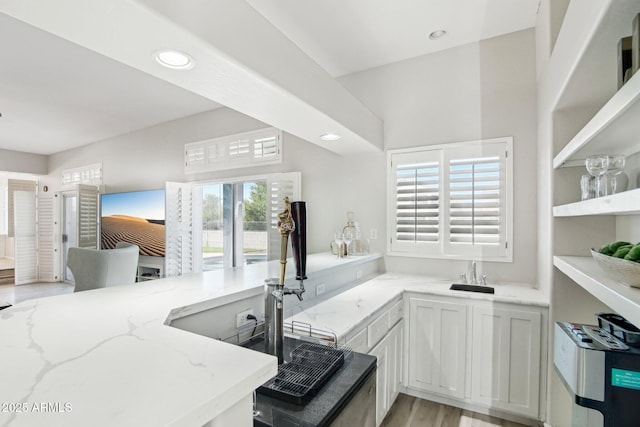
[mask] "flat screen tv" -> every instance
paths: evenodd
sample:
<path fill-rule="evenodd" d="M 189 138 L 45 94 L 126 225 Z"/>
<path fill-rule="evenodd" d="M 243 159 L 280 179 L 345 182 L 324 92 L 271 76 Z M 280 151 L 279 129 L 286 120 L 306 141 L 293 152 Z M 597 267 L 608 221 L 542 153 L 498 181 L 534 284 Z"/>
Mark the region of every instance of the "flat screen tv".
<path fill-rule="evenodd" d="M 140 249 L 140 255 L 165 257 L 165 190 L 147 190 L 143 191 L 101 194 L 101 249 L 114 249 L 117 242 L 123 241 L 138 245 Z"/>

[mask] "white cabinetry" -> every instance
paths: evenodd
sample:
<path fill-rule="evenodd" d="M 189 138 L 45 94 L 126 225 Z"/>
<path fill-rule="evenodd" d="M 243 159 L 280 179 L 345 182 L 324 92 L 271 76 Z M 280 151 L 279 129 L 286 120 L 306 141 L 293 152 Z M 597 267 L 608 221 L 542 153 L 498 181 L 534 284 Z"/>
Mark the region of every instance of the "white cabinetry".
<path fill-rule="evenodd" d="M 541 314 L 536 311 L 525 311 L 507 306 L 500 308 L 489 306 L 474 306 L 472 310 L 472 335 L 471 400 L 491 407 L 527 415 L 533 418 L 537 417 L 538 413 L 540 374 L 540 358 Z"/>
<path fill-rule="evenodd" d="M 407 328 L 407 393 L 414 395 L 464 407 L 468 405 L 477 408 L 522 416 L 532 419 L 539 419 L 541 370 L 541 358 L 545 351 L 542 347 L 542 326 L 545 308 L 468 299 L 414 295 L 408 297 L 409 318 Z"/>
<path fill-rule="evenodd" d="M 464 397 L 466 351 L 467 334 L 467 307 L 466 303 L 449 302 L 433 299 L 410 297 L 409 302 L 409 315 L 410 319 L 408 345 L 408 386 L 419 390 L 433 392 L 438 394 L 460 398 Z"/>
<path fill-rule="evenodd" d="M 346 343 L 353 351 L 370 354 L 377 357 L 376 388 L 376 425 L 380 425 L 401 389 L 402 385 L 402 377 L 404 337 L 403 302 L 396 300 L 378 311 L 382 314 L 372 316 L 374 320 L 365 325 L 364 329 L 357 331 L 347 338 Z"/>
<path fill-rule="evenodd" d="M 369 354 L 377 357 L 377 378 L 376 401 L 376 425 L 380 425 L 386 414 L 396 398 L 399 391 L 399 378 L 401 378 L 401 361 L 403 326 L 405 322 L 401 321 L 397 323 L 380 343 L 373 348 Z"/>

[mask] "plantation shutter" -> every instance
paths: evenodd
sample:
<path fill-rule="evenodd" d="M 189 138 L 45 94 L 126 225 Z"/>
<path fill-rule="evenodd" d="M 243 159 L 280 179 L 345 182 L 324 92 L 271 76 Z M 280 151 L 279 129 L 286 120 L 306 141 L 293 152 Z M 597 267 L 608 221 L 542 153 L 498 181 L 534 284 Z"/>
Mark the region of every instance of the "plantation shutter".
<path fill-rule="evenodd" d="M 54 197 L 51 193 L 46 193 L 38 197 L 38 207 L 37 211 L 38 221 L 37 227 L 38 235 L 38 278 L 42 281 L 56 281 L 55 264 L 55 244 L 54 213 Z"/>
<path fill-rule="evenodd" d="M 37 279 L 37 262 L 38 258 L 37 249 L 36 222 L 36 193 L 33 191 L 13 191 L 13 226 L 15 241 L 15 284 L 17 285 L 35 282 Z"/>
<path fill-rule="evenodd" d="M 167 182 L 165 186 L 165 214 L 165 274 L 168 278 L 194 272 L 200 272 L 202 268 L 202 186 L 185 183 Z"/>
<path fill-rule="evenodd" d="M 185 173 L 192 173 L 232 169 L 260 165 L 281 163 L 282 132 L 274 128 L 265 129 L 185 144 Z"/>
<path fill-rule="evenodd" d="M 445 211 L 447 221 L 444 230 L 445 250 L 457 254 L 499 256 L 506 250 L 506 187 L 505 183 L 506 171 L 506 149 L 505 144 L 490 143 L 479 146 L 452 149 L 445 152 L 448 186 L 448 207 Z"/>
<path fill-rule="evenodd" d="M 391 208 L 391 245 L 398 252 L 412 252 L 429 253 L 437 250 L 441 237 L 440 229 L 441 217 L 441 153 L 436 151 L 418 153 L 401 153 L 391 156 L 391 164 L 392 172 L 390 176 L 394 190 L 389 204 Z"/>
<path fill-rule="evenodd" d="M 0 179 L 0 235 L 6 235 L 8 231 L 7 219 L 8 215 L 7 213 L 8 208 L 7 193 L 7 187 L 6 183 L 2 183 L 1 178 Z"/>
<path fill-rule="evenodd" d="M 284 197 L 288 196 L 291 202 L 301 200 L 301 176 L 300 172 L 293 172 L 289 173 L 275 174 L 267 176 L 267 190 L 268 194 L 267 207 L 267 212 L 270 223 L 268 229 L 268 259 L 273 260 L 280 259 L 281 236 L 277 228 L 278 214 L 284 210 Z M 289 239 L 288 254 L 292 254 L 291 248 Z"/>
<path fill-rule="evenodd" d="M 14 217 L 15 213 L 14 204 L 15 202 L 14 193 L 18 191 L 24 191 L 35 192 L 37 189 L 37 182 L 30 180 L 26 180 L 8 179 L 8 207 L 7 205 L 8 216 L 7 227 L 8 225 L 7 235 L 10 237 L 14 237 L 14 231 L 15 221 Z"/>
<path fill-rule="evenodd" d="M 98 249 L 98 202 L 99 192 L 97 186 L 78 184 L 76 188 L 77 196 L 77 234 L 77 247 L 81 248 Z"/>
<path fill-rule="evenodd" d="M 389 254 L 443 258 L 482 259 L 500 261 L 510 261 L 513 255 L 508 243 L 511 239 L 512 205 L 512 160 L 509 155 L 512 145 L 512 137 L 390 151 L 388 155 L 389 162 L 387 203 L 389 242 L 387 246 Z"/>

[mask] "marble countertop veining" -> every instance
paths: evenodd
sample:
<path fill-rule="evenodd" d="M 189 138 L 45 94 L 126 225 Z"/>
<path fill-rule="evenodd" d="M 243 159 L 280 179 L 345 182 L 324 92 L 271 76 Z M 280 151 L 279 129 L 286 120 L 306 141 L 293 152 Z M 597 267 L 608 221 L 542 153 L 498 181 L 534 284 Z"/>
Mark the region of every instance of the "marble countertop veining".
<path fill-rule="evenodd" d="M 541 291 L 524 284 L 502 284 L 492 285 L 495 290 L 495 294 L 455 291 L 449 289 L 452 282 L 425 276 L 411 275 L 395 273 L 385 273 L 308 308 L 287 318 L 285 322 L 293 321 L 310 324 L 315 328 L 335 333 L 339 340 L 343 340 L 348 334 L 364 324 L 382 308 L 394 300 L 400 300 L 404 292 L 411 292 L 449 297 L 528 305 L 543 307 L 549 307 L 548 297 Z"/>
<path fill-rule="evenodd" d="M 274 357 L 167 326 L 174 319 L 262 294 L 264 278 L 278 276 L 279 261 L 251 265 L 241 268 L 201 273 L 26 301 L 0 312 L 0 426 L 200 426 L 219 415 L 274 375 L 278 369 Z M 539 291 L 517 286 L 496 286 L 496 295 L 463 293 L 448 290 L 449 283 L 426 277 L 386 273 L 345 291 L 294 316 L 318 328 L 334 330 L 340 338 L 394 299 L 400 299 L 405 291 L 546 306 L 547 302 Z M 307 260 L 307 274 L 333 271 L 337 268 L 353 266 L 381 258 L 380 254 L 339 261 L 330 254 L 313 254 Z"/>
<path fill-rule="evenodd" d="M 201 426 L 222 413 L 277 373 L 277 361 L 274 357 L 167 326 L 174 319 L 263 293 L 264 278 L 278 276 L 279 261 L 255 264 L 241 268 L 208 272 L 25 301 L 0 312 L 0 426 L 194 426 Z M 349 261 L 337 260 L 329 254 L 315 254 L 308 257 L 307 272 L 317 272 L 379 258 L 379 253 Z"/>

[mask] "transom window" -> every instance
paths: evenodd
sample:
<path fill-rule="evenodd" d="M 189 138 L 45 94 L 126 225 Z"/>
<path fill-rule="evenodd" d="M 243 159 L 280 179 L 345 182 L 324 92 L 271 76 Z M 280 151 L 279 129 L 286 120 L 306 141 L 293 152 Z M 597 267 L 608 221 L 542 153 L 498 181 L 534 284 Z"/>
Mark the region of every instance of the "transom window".
<path fill-rule="evenodd" d="M 512 149 L 512 137 L 388 151 L 388 192 L 388 254 L 393 255 L 443 258 L 478 259 L 511 262 L 512 258 L 511 242 L 512 232 L 512 158 L 509 154 Z"/>

